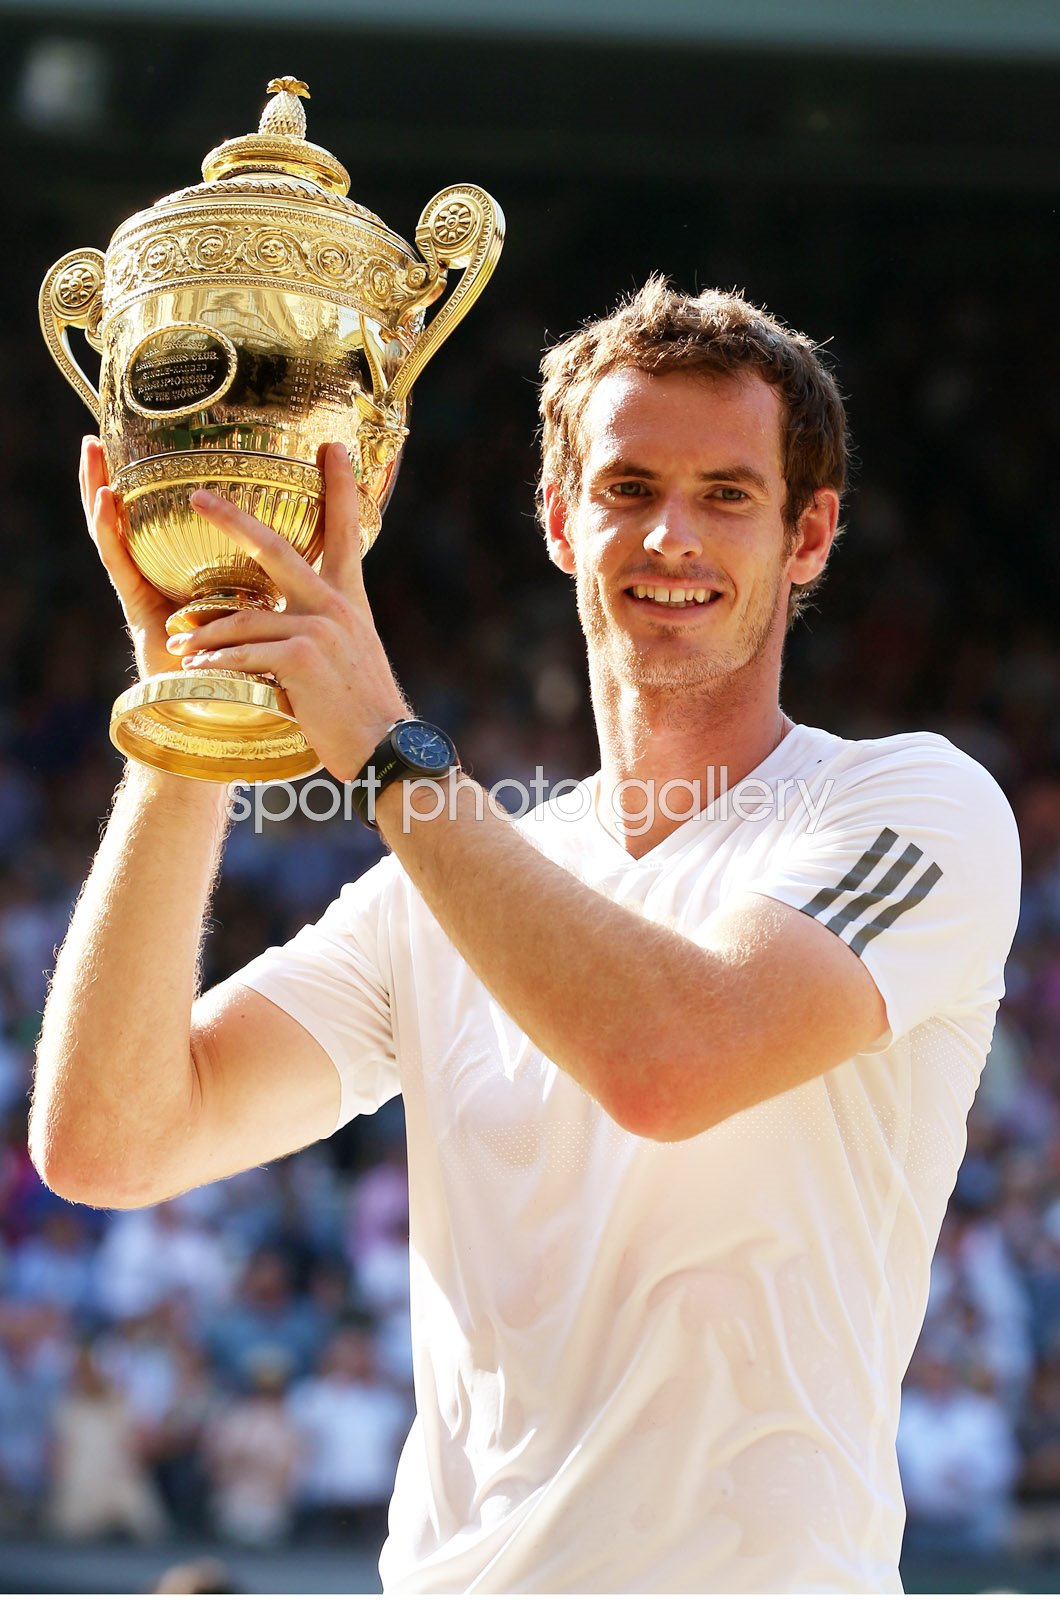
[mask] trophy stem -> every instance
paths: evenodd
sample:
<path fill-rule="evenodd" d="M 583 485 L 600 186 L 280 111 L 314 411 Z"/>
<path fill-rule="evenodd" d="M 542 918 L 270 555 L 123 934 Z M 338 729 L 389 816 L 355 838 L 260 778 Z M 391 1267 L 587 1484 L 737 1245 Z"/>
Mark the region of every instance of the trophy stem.
<path fill-rule="evenodd" d="M 169 637 L 188 632 L 233 612 L 246 609 L 275 610 L 275 596 L 237 587 L 216 589 L 205 595 L 197 596 L 183 605 L 167 619 L 166 627 Z"/>

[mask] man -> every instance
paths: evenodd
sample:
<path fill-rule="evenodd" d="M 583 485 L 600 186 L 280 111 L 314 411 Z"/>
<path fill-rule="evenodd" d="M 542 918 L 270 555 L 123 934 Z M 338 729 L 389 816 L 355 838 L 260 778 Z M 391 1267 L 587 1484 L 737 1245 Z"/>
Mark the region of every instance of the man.
<path fill-rule="evenodd" d="M 140 1205 L 302 1146 L 401 1091 L 409 1141 L 412 1290 L 418 1417 L 402 1456 L 381 1567 L 386 1586 L 411 1591 L 896 1591 L 903 1512 L 894 1448 L 901 1380 L 924 1314 L 930 1258 L 964 1147 L 964 1123 L 989 1042 L 1017 909 L 1018 851 L 1010 809 L 988 775 L 939 736 L 918 733 L 858 743 L 788 721 L 777 700 L 786 622 L 829 558 L 845 476 L 844 408 L 811 343 L 732 295 L 679 296 L 654 279 L 629 303 L 554 349 L 544 360 L 542 510 L 550 557 L 575 580 L 602 754 L 599 776 L 519 825 L 494 813 L 468 779 L 445 802 L 393 763 L 386 731 L 409 715 L 373 626 L 358 561 L 355 482 L 342 450 L 329 451 L 327 546 L 319 577 L 271 532 L 210 496 L 195 506 L 257 558 L 288 598 L 285 612 L 223 618 L 175 645 L 175 656 L 276 675 L 320 758 L 338 779 L 398 773 L 376 796 L 376 818 L 392 856 L 344 891 L 318 924 L 195 1001 L 197 945 L 222 833 L 224 796 L 210 787 L 131 767 L 59 960 L 42 1036 L 32 1134 L 35 1159 L 58 1192 L 96 1204 Z M 90 521 L 146 671 L 165 668 L 164 604 L 125 555 L 98 445 L 88 445 L 81 474 Z"/>

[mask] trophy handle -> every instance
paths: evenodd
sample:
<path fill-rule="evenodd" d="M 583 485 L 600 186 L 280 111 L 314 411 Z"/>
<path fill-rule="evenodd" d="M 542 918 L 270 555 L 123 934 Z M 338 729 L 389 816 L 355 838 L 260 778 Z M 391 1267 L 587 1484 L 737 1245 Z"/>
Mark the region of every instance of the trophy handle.
<path fill-rule="evenodd" d="M 100 416 L 100 398 L 98 392 L 77 363 L 70 349 L 68 330 L 72 326 L 83 329 L 90 344 L 97 350 L 103 349 L 98 334 L 101 316 L 104 275 L 104 255 L 98 249 L 84 248 L 69 252 L 53 265 L 42 283 L 39 299 L 40 319 L 43 335 L 54 360 L 67 379 L 98 420 Z"/>
<path fill-rule="evenodd" d="M 395 404 L 404 401 L 426 363 L 473 304 L 490 278 L 502 250 L 505 221 L 500 207 L 483 189 L 470 185 L 455 185 L 441 191 L 424 207 L 415 234 L 416 243 L 433 277 L 440 277 L 451 264 L 465 269 L 455 289 L 416 341 L 395 374 L 385 395 L 385 403 Z"/>

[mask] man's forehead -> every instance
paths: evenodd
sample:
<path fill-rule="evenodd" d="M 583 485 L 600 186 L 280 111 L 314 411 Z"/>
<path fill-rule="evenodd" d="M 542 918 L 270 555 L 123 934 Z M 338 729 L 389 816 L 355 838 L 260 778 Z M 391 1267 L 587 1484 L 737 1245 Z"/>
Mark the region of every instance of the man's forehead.
<path fill-rule="evenodd" d="M 604 375 L 591 389 L 581 416 L 581 431 L 585 455 L 613 454 L 638 440 L 660 444 L 665 440 L 678 447 L 743 445 L 761 451 L 779 471 L 781 467 L 781 401 L 775 389 L 753 372 L 721 375 L 697 371 L 674 371 L 655 375 L 637 368 L 619 368 Z"/>

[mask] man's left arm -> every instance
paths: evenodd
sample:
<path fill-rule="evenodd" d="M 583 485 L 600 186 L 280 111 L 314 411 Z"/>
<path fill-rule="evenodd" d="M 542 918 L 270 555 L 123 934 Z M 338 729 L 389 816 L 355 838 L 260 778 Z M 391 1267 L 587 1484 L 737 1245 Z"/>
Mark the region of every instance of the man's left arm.
<path fill-rule="evenodd" d="M 663 1141 L 686 1138 L 839 1064 L 870 1045 L 888 1028 L 884 1003 L 864 963 L 827 929 L 801 912 L 754 893 L 739 897 L 709 919 L 696 942 L 606 898 L 539 853 L 470 780 L 461 781 L 454 805 L 438 811 L 436 797 L 426 792 L 421 807 L 396 784 L 379 796 L 376 813 L 384 836 L 448 937 L 492 995 L 532 1040 L 630 1132 Z"/>

